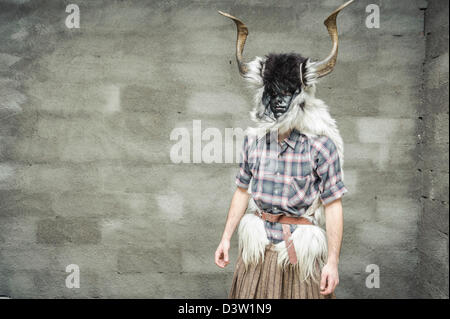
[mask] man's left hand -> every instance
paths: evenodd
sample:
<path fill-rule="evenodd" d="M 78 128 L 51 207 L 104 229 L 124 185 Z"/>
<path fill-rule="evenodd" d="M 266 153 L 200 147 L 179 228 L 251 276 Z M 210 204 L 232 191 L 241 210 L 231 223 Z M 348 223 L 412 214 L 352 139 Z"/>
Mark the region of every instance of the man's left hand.
<path fill-rule="evenodd" d="M 334 292 L 335 289 L 339 282 L 338 268 L 336 264 L 331 264 L 327 263 L 323 268 L 322 270 L 320 288 L 320 293 L 323 295 L 328 295 Z"/>

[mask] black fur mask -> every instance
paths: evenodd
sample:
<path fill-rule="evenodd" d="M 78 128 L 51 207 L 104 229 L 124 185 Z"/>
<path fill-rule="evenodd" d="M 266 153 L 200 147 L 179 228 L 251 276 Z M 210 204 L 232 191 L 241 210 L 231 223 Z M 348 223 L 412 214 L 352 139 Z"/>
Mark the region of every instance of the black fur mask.
<path fill-rule="evenodd" d="M 289 54 L 270 54 L 266 56 L 265 68 L 263 75 L 264 90 L 263 94 L 262 101 L 266 108 L 265 114 L 277 119 L 288 111 L 291 103 L 300 92 L 302 83 L 300 77 L 300 65 L 302 65 L 302 72 L 304 72 L 306 59 L 300 55 L 293 53 Z"/>

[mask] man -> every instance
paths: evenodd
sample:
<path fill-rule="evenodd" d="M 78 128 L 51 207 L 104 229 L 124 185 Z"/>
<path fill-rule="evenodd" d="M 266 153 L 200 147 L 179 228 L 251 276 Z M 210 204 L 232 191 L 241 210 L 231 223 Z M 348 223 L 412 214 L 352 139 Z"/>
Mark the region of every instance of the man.
<path fill-rule="evenodd" d="M 337 14 L 353 1 L 349 1 L 333 12 L 325 21 L 333 43 L 333 48 L 328 58 L 315 63 L 297 54 L 270 54 L 263 58 L 258 57 L 249 63 L 242 62 L 242 54 L 248 30 L 244 23 L 235 17 L 222 13 L 236 23 L 238 34 L 236 49 L 236 57 L 240 74 L 256 88 L 256 106 L 251 114 L 258 127 L 248 130 L 244 140 L 239 172 L 236 178 L 237 188 L 233 196 L 223 236 L 215 254 L 215 263 L 223 269 L 229 262 L 229 248 L 232 235 L 239 224 L 239 254 L 229 298 L 333 298 L 335 289 L 339 281 L 338 266 L 343 227 L 343 216 L 341 198 L 347 191 L 343 181 L 343 143 L 335 122 L 330 115 L 326 104 L 315 97 L 315 86 L 317 79 L 330 73 L 336 64 L 338 43 L 336 20 Z M 251 214 L 244 214 L 248 207 Z M 323 228 L 326 221 L 326 235 Z"/>
<path fill-rule="evenodd" d="M 246 275 L 236 270 L 230 297 L 241 298 L 253 298 L 257 297 L 264 298 L 287 298 L 290 296 L 321 298 L 318 294 L 319 291 L 321 296 L 331 295 L 339 282 L 338 271 L 339 254 L 342 237 L 343 218 L 341 201 L 340 197 L 347 191 L 342 184 L 340 187 L 335 187 L 334 192 L 330 192 L 323 198 L 326 203 L 325 207 L 326 225 L 328 241 L 328 256 L 326 264 L 322 269 L 320 285 L 320 290 L 315 288 L 309 287 L 302 289 L 300 276 L 294 277 L 299 283 L 298 291 L 286 291 L 281 287 L 272 288 L 279 291 L 258 291 L 256 285 L 253 290 L 247 287 L 243 287 L 239 290 L 236 281 L 242 278 L 237 278 L 238 275 L 242 277 Z M 247 208 L 250 196 L 247 192 L 248 185 L 245 180 L 247 176 L 245 172 L 239 174 L 236 182 L 238 186 L 234 194 L 229 211 L 224 233 L 222 239 L 216 252 L 216 264 L 220 267 L 224 268 L 229 262 L 228 252 L 232 235 Z M 268 196 L 259 196 L 264 199 L 264 203 L 280 203 L 284 201 L 292 201 L 292 197 L 278 200 L 267 198 L 275 195 L 270 190 Z M 271 236 L 272 243 L 278 243 L 274 229 L 275 223 L 270 223 L 266 229 L 268 236 Z M 302 140 L 299 134 L 293 134 L 289 132 L 290 139 L 296 144 L 300 144 Z M 281 154 L 280 161 L 286 161 L 286 154 L 294 154 L 296 150 L 304 149 L 303 145 L 297 145 L 292 153 Z M 251 273 L 252 284 L 257 284 L 255 274 L 248 271 L 249 277 Z M 265 281 L 259 281 L 261 289 L 265 287 L 270 280 Z M 238 262 L 237 268 L 241 267 L 244 272 L 245 267 L 242 263 L 241 257 Z M 283 284 L 276 282 L 274 278 L 271 287 Z M 310 286 L 316 284 L 312 280 L 307 283 L 302 284 Z M 288 138 L 281 137 L 281 141 L 288 143 Z M 333 188 L 336 184 L 330 185 L 325 191 Z M 296 206 L 298 207 L 304 206 L 304 202 Z M 246 163 L 242 162 L 241 167 L 245 167 Z M 259 183 L 265 183 L 260 178 Z M 274 270 L 270 275 L 275 276 Z M 324 147 L 321 143 L 316 145 Z M 278 206 L 274 204 L 271 209 Z M 241 280 L 245 283 L 245 278 Z M 285 172 L 289 169 L 284 168 Z M 267 254 L 265 257 L 267 263 Z"/>

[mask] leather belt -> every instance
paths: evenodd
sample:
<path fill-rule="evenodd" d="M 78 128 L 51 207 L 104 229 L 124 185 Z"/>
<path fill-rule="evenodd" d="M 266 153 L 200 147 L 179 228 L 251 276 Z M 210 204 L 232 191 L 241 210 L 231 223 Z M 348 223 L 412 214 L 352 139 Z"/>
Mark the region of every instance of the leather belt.
<path fill-rule="evenodd" d="M 311 221 L 306 218 L 302 217 L 292 217 L 280 214 L 274 214 L 263 211 L 255 212 L 255 214 L 265 221 L 281 223 L 283 232 L 283 237 L 287 249 L 290 262 L 295 265 L 298 262 L 293 242 L 291 238 L 291 233 L 289 224 L 306 225 L 314 225 Z"/>

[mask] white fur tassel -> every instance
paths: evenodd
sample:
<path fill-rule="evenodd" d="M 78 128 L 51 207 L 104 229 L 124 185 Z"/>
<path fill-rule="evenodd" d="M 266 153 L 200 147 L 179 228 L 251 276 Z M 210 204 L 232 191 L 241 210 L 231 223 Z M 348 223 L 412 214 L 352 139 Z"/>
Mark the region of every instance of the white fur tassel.
<path fill-rule="evenodd" d="M 319 279 L 320 272 L 327 259 L 327 242 L 325 232 L 322 228 L 314 225 L 298 225 L 291 236 L 296 252 L 298 263 L 294 267 L 302 281 L 311 278 L 317 282 Z M 278 256 L 278 265 L 282 267 L 290 266 L 289 258 L 285 243 L 284 241 L 275 245 Z"/>
<path fill-rule="evenodd" d="M 240 222 L 238 231 L 239 235 L 239 249 L 241 252 L 241 256 L 246 267 L 250 264 L 257 264 L 261 259 L 261 263 L 264 259 L 265 247 L 270 243 L 267 237 L 265 229 L 263 220 L 257 216 L 253 214 L 245 214 L 242 218 Z"/>

